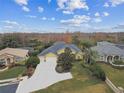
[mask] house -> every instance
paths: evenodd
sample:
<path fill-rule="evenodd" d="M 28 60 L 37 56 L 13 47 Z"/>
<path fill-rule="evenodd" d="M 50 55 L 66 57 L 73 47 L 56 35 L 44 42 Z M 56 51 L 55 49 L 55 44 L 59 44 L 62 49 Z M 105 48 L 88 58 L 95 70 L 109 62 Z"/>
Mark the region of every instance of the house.
<path fill-rule="evenodd" d="M 99 42 L 96 44 L 98 45 L 93 47 L 90 49 L 97 52 L 99 56 L 97 60 L 98 61 L 110 62 L 114 62 L 116 60 L 121 60 L 122 59 L 123 61 L 124 57 L 124 49 L 123 49 L 119 47 L 115 44 L 104 41 L 103 42 Z"/>
<path fill-rule="evenodd" d="M 27 51 L 30 53 L 36 52 L 35 51 L 33 47 L 32 47 L 20 47 L 19 49 L 29 50 Z"/>
<path fill-rule="evenodd" d="M 45 50 L 39 54 L 39 57 L 41 57 L 45 59 L 47 59 L 47 57 L 51 58 L 49 57 L 53 58 L 57 58 L 59 54 L 63 53 L 65 48 L 68 47 L 71 49 L 73 54 L 75 54 L 76 59 L 83 59 L 83 54 L 81 50 L 76 46 L 73 44 L 67 44 L 64 42 L 57 42 L 55 43 L 50 47 Z"/>
<path fill-rule="evenodd" d="M 2 50 L 0 50 L 0 64 L 5 65 L 10 65 L 8 64 L 13 63 L 17 62 L 22 61 L 28 58 L 28 50 L 15 48 L 6 48 Z"/>

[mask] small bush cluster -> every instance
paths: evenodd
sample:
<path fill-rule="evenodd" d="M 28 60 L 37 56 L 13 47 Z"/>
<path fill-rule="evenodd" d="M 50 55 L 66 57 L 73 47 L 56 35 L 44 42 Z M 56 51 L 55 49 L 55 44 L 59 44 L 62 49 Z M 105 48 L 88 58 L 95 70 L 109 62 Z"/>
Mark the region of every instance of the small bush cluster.
<path fill-rule="evenodd" d="M 104 71 L 103 71 L 101 67 L 96 64 L 93 64 L 89 66 L 89 70 L 91 71 L 93 76 L 95 76 L 103 81 L 107 80 L 106 79 L 106 76 Z"/>
<path fill-rule="evenodd" d="M 99 66 L 97 64 L 95 60 L 91 58 L 90 61 L 90 63 L 86 63 L 82 64 L 83 67 L 89 69 L 91 72 L 93 76 L 98 77 L 96 78 L 103 80 L 101 81 L 105 81 L 106 80 L 106 76 L 104 70 Z"/>
<path fill-rule="evenodd" d="M 36 68 L 36 66 L 40 63 L 40 59 L 36 56 L 33 56 L 29 57 L 26 63 L 27 68 L 31 67 Z"/>

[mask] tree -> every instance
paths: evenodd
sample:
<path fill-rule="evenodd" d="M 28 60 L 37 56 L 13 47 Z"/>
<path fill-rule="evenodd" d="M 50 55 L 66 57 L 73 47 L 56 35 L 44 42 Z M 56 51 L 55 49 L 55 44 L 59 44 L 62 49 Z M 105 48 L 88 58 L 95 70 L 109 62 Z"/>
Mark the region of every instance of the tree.
<path fill-rule="evenodd" d="M 31 58 L 30 56 L 26 62 L 26 64 L 27 68 L 31 67 L 36 68 L 36 66 L 40 63 L 40 59 L 36 56 L 31 56 Z"/>
<path fill-rule="evenodd" d="M 65 72 L 69 72 L 71 70 L 72 66 L 72 62 L 74 62 L 75 58 L 74 54 L 72 54 L 72 52 L 70 48 L 66 47 L 64 51 L 64 53 L 60 54 L 58 57 L 56 70 L 58 71 L 56 72 L 62 72 L 60 73 Z"/>
<path fill-rule="evenodd" d="M 95 46 L 95 43 L 91 41 L 85 40 L 83 41 L 81 41 L 80 46 L 80 47 L 83 53 L 84 51 L 85 55 L 83 56 L 84 60 L 82 60 L 86 63 L 90 64 L 92 59 L 95 59 L 96 57 L 96 52 L 93 51 L 89 48 L 92 47 L 94 44 Z"/>
<path fill-rule="evenodd" d="M 87 48 L 88 50 L 91 46 L 95 45 L 93 44 L 95 43 L 87 40 L 83 40 L 83 42 L 82 40 L 80 44 L 81 48 L 86 49 Z"/>
<path fill-rule="evenodd" d="M 76 35 L 72 37 L 72 43 L 78 46 L 78 48 L 80 44 L 80 40 L 79 40 L 77 35 Z"/>
<path fill-rule="evenodd" d="M 52 42 L 47 42 L 43 44 L 44 46 L 43 45 L 43 50 L 48 48 L 52 45 L 53 45 L 54 42 L 50 41 Z"/>
<path fill-rule="evenodd" d="M 12 34 L 5 34 L 4 36 L 3 34 L 2 41 L 3 48 L 10 47 L 10 48 L 14 48 L 18 47 L 20 42 L 20 37 L 19 39 L 18 35 Z"/>

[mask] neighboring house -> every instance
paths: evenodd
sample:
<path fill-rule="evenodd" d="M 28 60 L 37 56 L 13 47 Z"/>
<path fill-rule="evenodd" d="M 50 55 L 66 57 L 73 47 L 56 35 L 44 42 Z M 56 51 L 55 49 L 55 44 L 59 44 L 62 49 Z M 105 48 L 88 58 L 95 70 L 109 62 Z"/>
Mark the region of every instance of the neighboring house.
<path fill-rule="evenodd" d="M 51 58 L 49 57 L 56 58 L 57 58 L 59 54 L 63 53 L 65 48 L 67 47 L 71 49 L 73 54 L 75 54 L 76 59 L 83 59 L 83 54 L 81 50 L 76 46 L 73 44 L 67 44 L 64 42 L 57 42 L 55 43 L 50 47 L 45 50 L 39 54 L 39 57 L 44 57 L 45 61 L 47 58 L 47 57 Z"/>
<path fill-rule="evenodd" d="M 124 57 L 124 49 L 123 49 L 119 47 L 118 48 L 116 44 L 115 44 L 104 41 L 103 42 L 99 42 L 96 44 L 98 45 L 93 47 L 90 49 L 97 52 L 99 56 L 97 60 L 99 61 L 110 62 L 114 62 L 116 60 L 121 60 L 122 59 L 123 61 Z"/>
<path fill-rule="evenodd" d="M 28 58 L 28 50 L 15 48 L 6 48 L 2 50 L 0 50 L 0 64 L 5 65 L 10 65 L 8 64 L 13 63 L 17 62 L 22 61 Z"/>
<path fill-rule="evenodd" d="M 116 46 L 124 50 L 124 44 L 116 44 Z"/>
<path fill-rule="evenodd" d="M 27 52 L 31 53 L 35 52 L 34 48 L 32 47 L 21 47 L 18 49 L 30 50 Z"/>

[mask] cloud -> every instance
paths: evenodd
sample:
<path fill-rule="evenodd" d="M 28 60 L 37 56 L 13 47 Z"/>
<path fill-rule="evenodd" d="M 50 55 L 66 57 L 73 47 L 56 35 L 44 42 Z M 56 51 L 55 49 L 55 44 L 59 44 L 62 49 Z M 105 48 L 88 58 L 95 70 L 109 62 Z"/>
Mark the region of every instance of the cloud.
<path fill-rule="evenodd" d="M 48 3 L 51 3 L 52 0 L 48 0 Z"/>
<path fill-rule="evenodd" d="M 42 20 L 46 21 L 44 20 L 51 21 L 55 21 L 55 17 L 48 18 L 46 17 L 42 17 L 41 20 Z"/>
<path fill-rule="evenodd" d="M 93 22 L 98 23 L 102 22 L 102 19 L 100 18 L 93 18 Z"/>
<path fill-rule="evenodd" d="M 14 27 L 12 26 L 5 26 L 2 28 L 7 29 L 12 29 Z"/>
<path fill-rule="evenodd" d="M 106 7 L 106 8 L 110 6 L 107 2 L 106 4 L 105 2 L 104 7 Z"/>
<path fill-rule="evenodd" d="M 103 12 L 104 17 L 105 16 L 109 16 L 109 13 L 107 12 Z"/>
<path fill-rule="evenodd" d="M 122 4 L 124 4 L 124 0 L 110 0 L 110 1 L 112 5 L 112 6 L 116 6 Z"/>
<path fill-rule="evenodd" d="M 28 7 L 24 6 L 23 5 L 22 10 L 26 12 L 30 12 L 30 9 Z"/>
<path fill-rule="evenodd" d="M 28 0 L 15 0 L 16 3 L 20 5 L 28 5 Z"/>
<path fill-rule="evenodd" d="M 47 18 L 46 17 L 42 17 L 41 20 L 47 20 Z"/>
<path fill-rule="evenodd" d="M 5 20 L 1 22 L 3 23 L 2 30 L 3 32 L 8 31 L 12 31 L 10 32 L 14 31 L 18 31 L 20 28 L 20 24 L 18 22 L 10 20 Z"/>
<path fill-rule="evenodd" d="M 73 12 L 71 11 L 63 11 L 63 14 L 73 14 Z"/>
<path fill-rule="evenodd" d="M 40 6 L 38 8 L 38 12 L 42 13 L 44 10 L 44 8 Z"/>
<path fill-rule="evenodd" d="M 31 15 L 26 15 L 26 17 L 33 18 L 37 18 L 37 16 Z"/>
<path fill-rule="evenodd" d="M 18 25 L 20 24 L 15 21 L 6 20 L 1 22 L 5 23 L 7 25 Z"/>
<path fill-rule="evenodd" d="M 77 9 L 84 9 L 88 10 L 89 9 L 88 5 L 87 5 L 85 0 L 57 0 L 57 3 L 59 7 L 58 9 L 64 11 L 63 13 L 69 14 L 70 13 Z"/>
<path fill-rule="evenodd" d="M 100 15 L 99 11 L 98 13 L 97 11 L 94 15 L 97 17 L 101 16 Z"/>
<path fill-rule="evenodd" d="M 79 26 L 84 23 L 88 23 L 91 19 L 89 16 L 83 15 L 74 15 L 72 19 L 62 20 L 61 19 L 60 23 L 72 26 Z"/>
<path fill-rule="evenodd" d="M 110 7 L 108 6 L 116 7 L 118 5 L 124 4 L 124 0 L 110 0 L 104 4 L 104 7 Z"/>
<path fill-rule="evenodd" d="M 31 10 L 27 7 L 28 3 L 29 0 L 15 0 L 16 3 L 22 6 L 22 10 L 26 12 L 29 12 Z"/>
<path fill-rule="evenodd" d="M 52 16 L 51 21 L 55 21 L 55 18 L 53 17 Z"/>
<path fill-rule="evenodd" d="M 116 26 L 111 29 L 119 29 L 122 30 L 120 29 L 124 30 L 124 24 L 120 24 Z"/>

